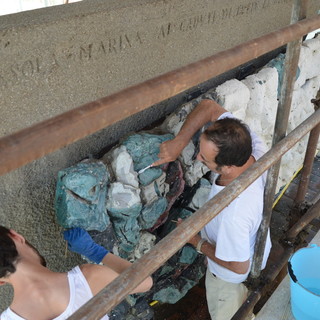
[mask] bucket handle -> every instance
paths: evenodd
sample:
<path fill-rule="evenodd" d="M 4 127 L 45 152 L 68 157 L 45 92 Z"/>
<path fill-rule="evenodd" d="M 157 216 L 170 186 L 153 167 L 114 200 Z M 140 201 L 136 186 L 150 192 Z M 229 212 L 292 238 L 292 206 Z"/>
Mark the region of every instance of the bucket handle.
<path fill-rule="evenodd" d="M 292 256 L 288 262 L 288 272 L 292 280 L 296 283 L 298 282 L 297 278 L 294 273 L 292 268 L 291 261 Z M 315 244 L 310 244 L 308 248 L 314 248 L 319 247 Z M 299 284 L 303 287 L 300 283 Z"/>
<path fill-rule="evenodd" d="M 290 261 L 288 261 L 288 272 L 292 280 L 293 280 L 296 284 L 298 280 L 297 279 L 293 271 L 292 266 Z"/>

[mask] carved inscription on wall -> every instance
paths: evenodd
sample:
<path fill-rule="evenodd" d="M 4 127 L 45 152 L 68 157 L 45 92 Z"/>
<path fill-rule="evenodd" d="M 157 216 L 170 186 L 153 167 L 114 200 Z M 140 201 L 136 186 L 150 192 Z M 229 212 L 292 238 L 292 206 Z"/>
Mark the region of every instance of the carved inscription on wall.
<path fill-rule="evenodd" d="M 271 7 L 286 4 L 290 4 L 292 0 L 259 0 L 255 1 L 248 1 L 244 4 L 228 6 L 226 1 L 226 6 L 220 9 L 195 13 L 159 25 L 155 25 L 147 31 L 141 25 L 141 30 L 131 30 L 110 36 L 106 35 L 94 42 L 80 44 L 74 40 L 70 46 L 53 52 L 45 52 L 40 56 L 26 58 L 25 60 L 2 66 L 2 71 L 0 68 L 0 87 L 6 87 L 40 77 L 49 77 L 58 71 L 64 72 L 69 69 L 72 64 L 82 65 L 98 61 L 107 60 L 112 57 L 126 53 L 135 52 L 139 49 L 150 46 L 155 41 L 166 41 L 172 36 L 179 36 L 179 33 L 200 32 L 208 28 L 212 28 L 216 25 L 222 26 L 225 21 L 240 19 L 243 17 L 248 17 Z M 0 53 L 6 51 L 10 46 L 10 32 L 4 32 L 0 37 Z"/>

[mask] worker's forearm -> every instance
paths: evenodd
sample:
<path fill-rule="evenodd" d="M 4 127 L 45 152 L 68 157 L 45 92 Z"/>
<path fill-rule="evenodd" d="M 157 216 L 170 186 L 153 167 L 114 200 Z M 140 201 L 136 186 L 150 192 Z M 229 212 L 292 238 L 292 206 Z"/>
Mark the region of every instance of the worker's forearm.
<path fill-rule="evenodd" d="M 248 271 L 249 265 L 249 260 L 245 261 L 246 262 L 229 261 L 225 261 L 220 259 L 216 257 L 215 253 L 216 249 L 215 245 L 212 244 L 207 241 L 206 241 L 202 244 L 201 248 L 201 252 L 205 255 L 210 259 L 220 265 L 236 273 L 240 274 L 244 274 Z"/>
<path fill-rule="evenodd" d="M 120 274 L 124 271 L 130 267 L 133 264 L 126 260 L 111 253 L 109 253 L 103 258 L 102 263 L 110 268 L 118 274 Z M 141 282 L 131 293 L 136 293 L 148 291 L 152 286 L 153 282 L 152 278 L 149 276 Z"/>
<path fill-rule="evenodd" d="M 131 263 L 128 261 L 111 253 L 107 253 L 109 254 L 106 254 L 102 261 L 102 263 L 110 268 L 119 274 L 131 266 Z"/>
<path fill-rule="evenodd" d="M 219 118 L 220 115 L 227 111 L 217 103 L 212 100 L 205 99 L 200 102 L 197 106 L 188 116 L 186 120 L 176 138 L 182 140 L 186 145 L 194 134 L 207 123 L 211 121 L 214 121 Z"/>

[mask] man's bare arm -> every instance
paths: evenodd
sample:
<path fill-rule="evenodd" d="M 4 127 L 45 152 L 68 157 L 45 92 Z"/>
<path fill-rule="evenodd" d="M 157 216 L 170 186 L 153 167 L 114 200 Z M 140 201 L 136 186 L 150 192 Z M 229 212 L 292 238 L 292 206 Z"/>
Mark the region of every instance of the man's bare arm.
<path fill-rule="evenodd" d="M 128 261 L 109 252 L 102 260 L 103 266 L 90 264 L 82 265 L 81 269 L 84 275 L 87 280 L 92 291 L 94 295 L 96 294 L 115 279 L 116 277 L 131 266 L 132 264 Z M 151 277 L 149 276 L 138 285 L 130 294 L 144 292 L 148 291 L 152 286 L 153 282 Z"/>
<path fill-rule="evenodd" d="M 213 261 L 226 268 L 234 272 L 240 274 L 246 274 L 249 268 L 250 262 L 249 260 L 243 262 L 235 261 L 225 261 L 220 259 L 216 257 L 215 252 L 216 248 L 214 244 L 212 244 L 207 241 L 204 241 L 201 247 L 201 252 Z M 199 235 L 196 235 L 187 242 L 191 244 L 196 248 L 201 238 Z"/>
<path fill-rule="evenodd" d="M 180 131 L 176 137 L 172 140 L 167 141 L 161 144 L 159 156 L 159 160 L 153 163 L 153 166 L 157 166 L 162 164 L 176 160 L 188 143 L 194 134 L 207 123 L 210 121 L 214 121 L 219 118 L 220 115 L 227 111 L 216 102 L 212 100 L 205 99 L 200 102 L 196 107 L 188 116 Z"/>

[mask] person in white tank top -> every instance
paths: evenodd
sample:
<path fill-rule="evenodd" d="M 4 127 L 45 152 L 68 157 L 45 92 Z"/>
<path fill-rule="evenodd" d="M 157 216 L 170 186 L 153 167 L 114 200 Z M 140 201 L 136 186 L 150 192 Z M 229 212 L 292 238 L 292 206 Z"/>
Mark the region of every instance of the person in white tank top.
<path fill-rule="evenodd" d="M 68 272 L 62 273 L 54 272 L 47 268 L 45 260 L 33 246 L 20 234 L 13 230 L 0 226 L 0 284 L 10 284 L 14 290 L 14 295 L 11 305 L 0 315 L 0 320 L 65 320 L 131 265 L 131 263 L 109 252 L 104 248 L 95 243 L 87 232 L 80 228 L 70 229 L 64 232 L 64 237 L 68 242 L 69 249 L 85 256 L 96 263 L 100 263 L 104 265 L 92 264 L 85 264 L 77 266 Z M 148 291 L 152 285 L 152 280 L 149 276 L 131 293 L 135 293 Z M 109 319 L 107 315 L 101 318 L 105 320 Z"/>

